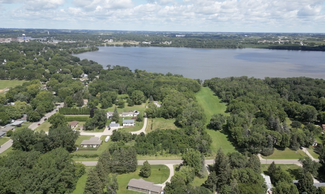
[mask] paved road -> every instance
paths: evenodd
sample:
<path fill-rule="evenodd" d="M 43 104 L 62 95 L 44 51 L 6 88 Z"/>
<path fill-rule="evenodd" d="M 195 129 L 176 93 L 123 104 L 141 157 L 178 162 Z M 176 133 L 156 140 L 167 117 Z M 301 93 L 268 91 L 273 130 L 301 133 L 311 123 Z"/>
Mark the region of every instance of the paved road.
<path fill-rule="evenodd" d="M 44 115 L 44 116 L 40 121 L 32 123 L 28 128 L 33 129 L 31 130 L 35 130 L 38 126 L 38 124 L 42 124 L 45 120 L 45 118 L 49 118 L 51 116 L 56 113 L 56 112 L 59 108 L 63 107 L 63 103 L 58 103 L 59 105 L 52 111 Z M 13 141 L 10 139 L 9 141 L 2 145 L 0 149 L 0 153 L 4 152 L 6 150 L 12 146 Z"/>

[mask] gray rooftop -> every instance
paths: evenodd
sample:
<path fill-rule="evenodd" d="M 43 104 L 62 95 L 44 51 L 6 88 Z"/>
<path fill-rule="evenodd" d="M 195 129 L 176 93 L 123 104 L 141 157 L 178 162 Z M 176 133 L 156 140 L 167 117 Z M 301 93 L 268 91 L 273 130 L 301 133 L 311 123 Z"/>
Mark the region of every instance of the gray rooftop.
<path fill-rule="evenodd" d="M 154 183 L 147 181 L 146 181 L 142 179 L 131 179 L 128 184 L 128 187 L 132 187 L 139 188 L 146 190 L 152 191 L 160 193 L 162 190 L 162 186 L 155 185 Z"/>
<path fill-rule="evenodd" d="M 0 132 L 6 132 L 10 130 L 13 130 L 15 128 L 12 126 L 7 126 L 3 128 L 0 128 Z"/>
<path fill-rule="evenodd" d="M 10 124 L 13 126 L 21 125 L 21 124 L 25 121 L 16 121 Z"/>
<path fill-rule="evenodd" d="M 92 137 L 88 140 L 83 140 L 81 144 L 82 145 L 100 145 L 102 141 L 103 140 L 101 140 L 97 137 Z"/>
<path fill-rule="evenodd" d="M 134 123 L 136 121 L 132 119 L 128 119 L 130 120 L 123 120 L 123 123 Z"/>
<path fill-rule="evenodd" d="M 266 186 L 267 184 L 267 188 L 268 190 L 272 189 L 272 185 L 271 181 L 270 176 L 269 176 L 262 174 L 261 174 L 263 177 L 265 181 Z"/>

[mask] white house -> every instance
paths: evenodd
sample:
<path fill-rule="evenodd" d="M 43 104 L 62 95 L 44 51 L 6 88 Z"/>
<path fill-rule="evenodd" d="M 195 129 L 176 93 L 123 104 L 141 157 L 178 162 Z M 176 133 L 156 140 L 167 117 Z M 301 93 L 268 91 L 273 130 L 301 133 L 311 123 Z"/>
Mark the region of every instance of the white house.
<path fill-rule="evenodd" d="M 131 119 L 129 120 L 123 120 L 123 127 L 126 126 L 135 126 L 135 120 Z"/>

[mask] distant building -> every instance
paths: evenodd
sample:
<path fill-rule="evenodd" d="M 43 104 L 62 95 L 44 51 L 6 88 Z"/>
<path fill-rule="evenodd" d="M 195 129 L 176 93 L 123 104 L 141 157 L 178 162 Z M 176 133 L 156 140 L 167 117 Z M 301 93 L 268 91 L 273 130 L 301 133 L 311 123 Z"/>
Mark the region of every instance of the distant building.
<path fill-rule="evenodd" d="M 176 35 L 176 37 L 185 37 L 185 35 Z"/>
<path fill-rule="evenodd" d="M 112 129 L 115 128 L 113 129 L 118 128 L 120 127 L 120 124 L 115 122 L 111 122 L 108 127 L 110 129 Z"/>
<path fill-rule="evenodd" d="M 113 112 L 107 112 L 107 119 L 111 119 L 113 116 Z"/>
<path fill-rule="evenodd" d="M 161 108 L 161 104 L 157 101 L 152 102 L 159 108 L 160 106 Z"/>
<path fill-rule="evenodd" d="M 127 186 L 128 190 L 130 190 L 144 193 L 153 194 L 159 194 L 161 193 L 163 189 L 162 186 L 154 184 L 154 183 L 147 181 L 146 181 L 142 179 L 131 179 L 128 184 Z"/>

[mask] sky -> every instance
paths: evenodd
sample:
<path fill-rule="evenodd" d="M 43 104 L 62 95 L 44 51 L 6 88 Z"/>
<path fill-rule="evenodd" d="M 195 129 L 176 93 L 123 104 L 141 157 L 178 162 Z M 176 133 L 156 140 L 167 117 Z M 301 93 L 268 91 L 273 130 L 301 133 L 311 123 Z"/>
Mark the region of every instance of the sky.
<path fill-rule="evenodd" d="M 283 32 L 306 33 L 325 33 L 325 0 L 0 0 L 0 28 L 25 28 L 70 29 L 113 30 L 150 31 L 190 31 L 223 32 Z"/>

